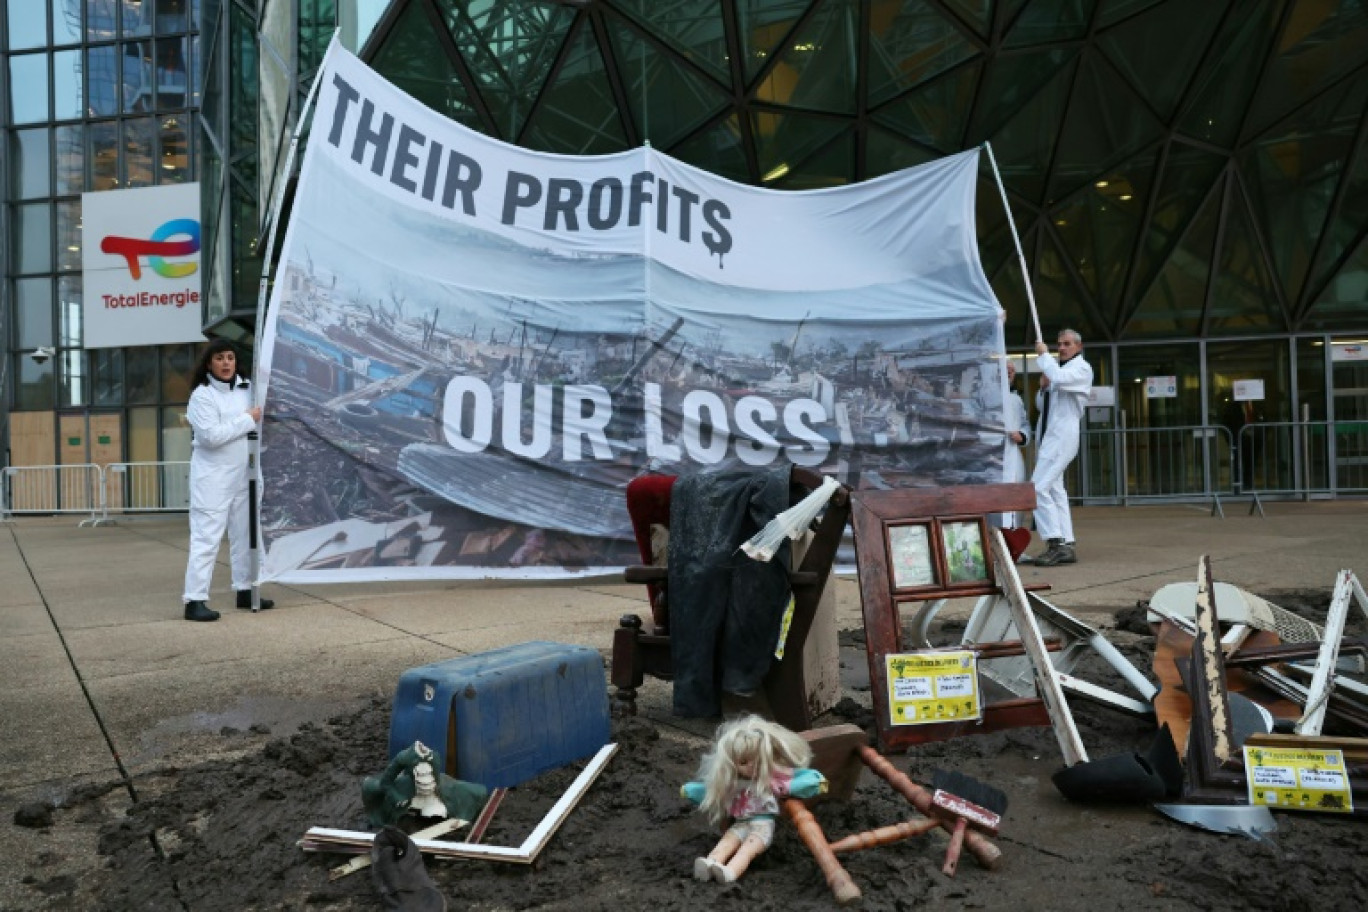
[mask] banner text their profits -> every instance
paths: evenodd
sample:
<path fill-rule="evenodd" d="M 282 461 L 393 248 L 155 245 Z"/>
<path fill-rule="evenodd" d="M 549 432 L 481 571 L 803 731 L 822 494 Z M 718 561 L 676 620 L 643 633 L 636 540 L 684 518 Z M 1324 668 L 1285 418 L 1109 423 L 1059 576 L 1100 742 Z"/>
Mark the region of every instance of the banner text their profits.
<path fill-rule="evenodd" d="M 569 178 L 548 178 L 545 183 L 537 176 L 509 170 L 505 177 L 500 220 L 505 225 L 516 225 L 520 210 L 541 211 L 541 230 L 579 232 L 582 225 L 601 232 L 617 227 L 625 215 L 629 226 L 641 225 L 644 208 L 654 208 L 656 231 L 667 235 L 673 225 L 679 240 L 688 244 L 699 240 L 719 259 L 733 248 L 733 239 L 724 222 L 730 218 L 730 209 L 720 200 L 706 198 L 644 170 L 631 175 L 625 180 L 609 175 L 589 183 Z M 332 76 L 338 94 L 327 142 L 342 150 L 345 137 L 349 142 L 352 161 L 364 165 L 369 150 L 369 171 L 385 179 L 396 188 L 435 202 L 441 181 L 441 206 L 455 210 L 458 200 L 464 216 L 476 216 L 476 192 L 484 182 L 484 170 L 479 161 L 454 149 L 446 150 L 441 143 L 403 122 L 397 124 L 394 115 L 381 110 L 339 75 Z M 695 236 L 695 208 L 708 229 Z"/>

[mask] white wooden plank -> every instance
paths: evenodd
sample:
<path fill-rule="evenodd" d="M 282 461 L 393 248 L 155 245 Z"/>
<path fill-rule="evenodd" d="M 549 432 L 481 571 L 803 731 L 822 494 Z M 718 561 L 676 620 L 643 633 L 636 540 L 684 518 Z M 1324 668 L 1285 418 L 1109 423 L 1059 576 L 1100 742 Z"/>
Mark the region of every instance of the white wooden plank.
<path fill-rule="evenodd" d="M 1313 677 L 1308 689 L 1308 698 L 1303 714 L 1294 729 L 1296 734 L 1315 736 L 1321 733 L 1331 688 L 1334 682 L 1334 672 L 1353 588 L 1353 574 L 1347 570 L 1340 570 L 1328 612 Z"/>
<path fill-rule="evenodd" d="M 1062 690 L 1057 672 L 1045 647 L 1034 613 L 1029 607 L 1025 591 L 1000 530 L 993 527 L 990 531 L 990 544 L 998 581 L 1007 597 L 1023 645 L 1032 661 L 1041 697 L 1047 709 L 1067 767 L 1089 760 L 1083 745 Z"/>

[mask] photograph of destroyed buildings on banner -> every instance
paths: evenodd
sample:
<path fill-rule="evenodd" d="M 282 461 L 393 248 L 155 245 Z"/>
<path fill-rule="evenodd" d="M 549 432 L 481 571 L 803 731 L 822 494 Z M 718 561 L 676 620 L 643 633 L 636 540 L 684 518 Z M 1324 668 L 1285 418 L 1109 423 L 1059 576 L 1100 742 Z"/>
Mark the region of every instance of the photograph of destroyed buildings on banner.
<path fill-rule="evenodd" d="M 544 304 L 471 292 L 393 279 L 385 291 L 353 287 L 303 254 L 286 265 L 275 333 L 262 461 L 264 480 L 262 519 L 270 575 L 315 569 L 415 566 L 561 568 L 615 567 L 638 561 L 623 492 L 628 481 L 643 472 L 680 473 L 805 464 L 860 489 L 986 483 L 1001 480 L 1003 384 L 997 318 L 887 324 L 872 339 L 871 323 L 813 317 L 811 309 L 784 324 L 647 307 L 648 325 L 633 332 L 587 332 L 551 322 Z M 652 282 L 669 271 L 655 265 Z"/>

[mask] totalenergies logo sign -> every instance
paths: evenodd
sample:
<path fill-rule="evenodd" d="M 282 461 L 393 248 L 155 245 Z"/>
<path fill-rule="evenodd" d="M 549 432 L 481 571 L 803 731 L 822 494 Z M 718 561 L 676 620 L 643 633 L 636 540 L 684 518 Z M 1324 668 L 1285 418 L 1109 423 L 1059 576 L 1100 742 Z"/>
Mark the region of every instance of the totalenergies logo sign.
<path fill-rule="evenodd" d="M 178 343 L 202 340 L 203 317 L 200 260 L 202 245 L 199 184 L 180 185 L 90 193 L 82 195 L 83 308 L 85 319 L 85 342 L 87 348 Z"/>
<path fill-rule="evenodd" d="M 163 257 L 180 257 L 199 253 L 201 241 L 200 224 L 195 219 L 179 218 L 165 222 L 155 229 L 147 239 L 114 235 L 107 235 L 100 241 L 100 251 L 123 257 L 133 280 L 141 279 L 140 257 L 146 256 L 150 268 L 159 276 L 170 279 L 184 278 L 198 271 L 198 263 L 168 263 Z"/>

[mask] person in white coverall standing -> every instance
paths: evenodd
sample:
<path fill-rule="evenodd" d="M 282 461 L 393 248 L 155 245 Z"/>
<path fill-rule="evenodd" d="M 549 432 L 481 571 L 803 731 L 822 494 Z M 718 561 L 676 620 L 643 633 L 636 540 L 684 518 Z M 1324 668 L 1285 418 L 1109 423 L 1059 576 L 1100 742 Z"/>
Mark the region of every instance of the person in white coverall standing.
<path fill-rule="evenodd" d="M 1021 562 L 1042 566 L 1077 563 L 1076 548 L 1068 499 L 1062 477 L 1079 450 L 1082 420 L 1093 379 L 1093 370 L 1083 356 L 1082 336 L 1071 328 L 1060 331 L 1057 340 L 1058 359 L 1051 355 L 1043 340 L 1036 345 L 1038 369 L 1042 375 L 1041 388 L 1037 395 L 1038 420 L 1036 437 L 1038 442 L 1036 462 L 1031 480 L 1036 490 L 1037 504 L 1034 515 L 1037 531 L 1047 544 L 1045 552 Z"/>
<path fill-rule="evenodd" d="M 1027 480 L 1025 461 L 1021 451 L 1031 440 L 1031 427 L 1024 403 L 1020 396 L 1014 389 L 1016 370 L 1014 362 L 1007 359 L 1005 366 L 1008 390 L 1004 403 L 1004 423 L 1009 444 L 1005 451 L 1003 466 L 1003 483 L 1021 483 Z M 1017 513 L 1010 512 L 999 515 L 1002 528 L 1015 528 L 1017 524 Z"/>
<path fill-rule="evenodd" d="M 251 608 L 251 561 L 249 535 L 248 460 L 248 434 L 256 430 L 262 410 L 252 404 L 249 381 L 238 373 L 236 351 L 229 341 L 219 338 L 208 345 L 198 361 L 191 378 L 193 389 L 186 414 L 193 434 L 190 468 L 190 544 L 184 591 L 184 618 L 193 621 L 216 621 L 221 615 L 208 607 L 209 589 L 218 551 L 225 529 L 229 536 L 232 581 L 238 608 Z M 260 599 L 260 609 L 273 607 L 273 601 Z"/>

